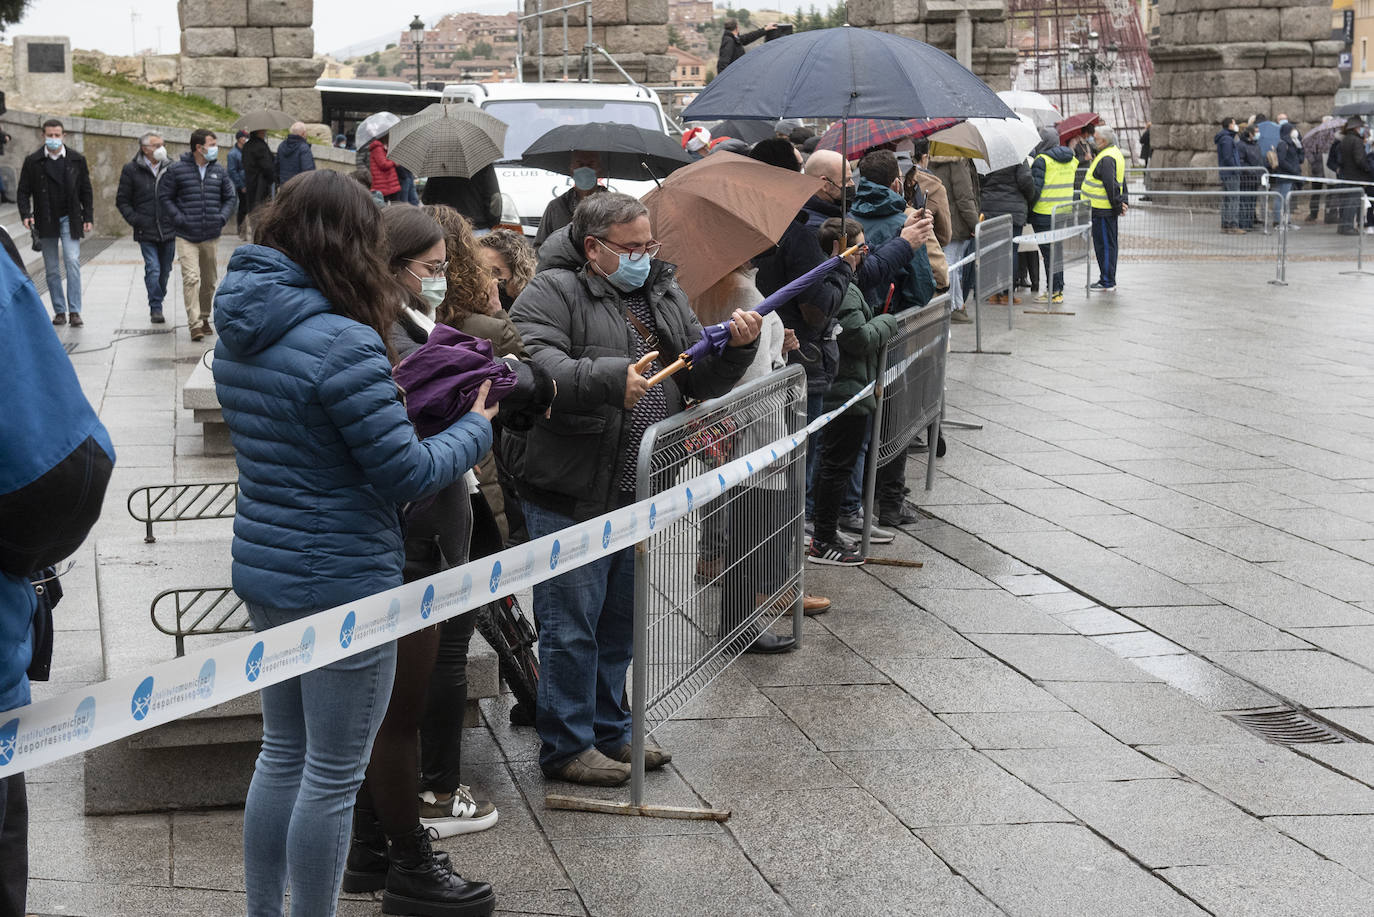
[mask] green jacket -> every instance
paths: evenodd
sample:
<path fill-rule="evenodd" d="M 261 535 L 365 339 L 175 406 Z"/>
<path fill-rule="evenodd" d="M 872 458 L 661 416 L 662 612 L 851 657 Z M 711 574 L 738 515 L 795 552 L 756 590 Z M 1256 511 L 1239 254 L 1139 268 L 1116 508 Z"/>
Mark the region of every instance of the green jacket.
<path fill-rule="evenodd" d="M 894 336 L 898 327 L 898 318 L 890 314 L 875 315 L 857 286 L 850 284 L 845 293 L 837 319 L 839 330 L 838 343 L 840 355 L 837 376 L 825 395 L 824 408 L 827 412 L 839 407 L 866 385 L 878 377 L 884 345 Z M 850 410 L 864 415 L 873 413 L 876 407 L 876 399 L 872 393 L 854 404 Z"/>

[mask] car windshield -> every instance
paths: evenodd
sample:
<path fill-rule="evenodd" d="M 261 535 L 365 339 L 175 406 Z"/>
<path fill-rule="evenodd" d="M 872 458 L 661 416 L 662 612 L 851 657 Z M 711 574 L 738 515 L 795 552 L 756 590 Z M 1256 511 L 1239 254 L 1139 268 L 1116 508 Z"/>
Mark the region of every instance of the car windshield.
<path fill-rule="evenodd" d="M 518 160 L 533 142 L 551 129 L 563 125 L 613 122 L 628 124 L 660 132 L 662 127 L 657 108 L 652 103 L 631 101 L 550 99 L 490 101 L 482 109 L 509 125 L 504 146 L 504 160 Z"/>

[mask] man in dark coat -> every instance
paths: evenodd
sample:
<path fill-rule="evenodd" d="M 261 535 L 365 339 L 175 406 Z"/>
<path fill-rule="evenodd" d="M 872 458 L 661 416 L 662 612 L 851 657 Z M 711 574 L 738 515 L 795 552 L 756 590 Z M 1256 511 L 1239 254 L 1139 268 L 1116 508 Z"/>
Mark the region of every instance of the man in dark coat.
<path fill-rule="evenodd" d="M 298 121 L 291 126 L 290 133 L 279 145 L 276 155 L 276 170 L 278 184 L 284 184 L 296 175 L 316 168 L 309 142 L 306 137 L 306 124 Z"/>
<path fill-rule="evenodd" d="M 474 229 L 492 229 L 500 223 L 503 209 L 499 181 L 494 165 L 489 165 L 475 173 L 470 179 L 438 176 L 428 178 L 422 198 L 424 204 L 443 204 L 451 207 L 468 219 Z"/>
<path fill-rule="evenodd" d="M 43 123 L 44 147 L 27 156 L 22 166 L 17 191 L 18 209 L 24 224 L 40 242 L 48 287 L 54 311 L 53 325 L 67 324 L 69 312 L 72 326 L 79 327 L 84 323 L 81 313 L 80 239 L 91 231 L 93 222 L 93 192 L 85 157 L 65 146 L 63 124 L 55 118 Z M 62 282 L 64 267 L 66 276 L 65 297 Z"/>
<path fill-rule="evenodd" d="M 575 151 L 571 153 L 569 170 L 573 180 L 573 186 L 550 202 L 543 213 L 534 242 L 536 250 L 554 232 L 570 223 L 577 205 L 589 195 L 607 190 L 599 181 L 605 174 L 600 162 L 600 155 L 594 151 Z"/>
<path fill-rule="evenodd" d="M 1237 135 L 1238 130 L 1235 118 L 1226 118 L 1221 123 L 1221 128 L 1213 138 L 1217 153 L 1219 176 L 1223 191 L 1221 219 L 1221 233 L 1240 233 L 1239 224 L 1240 200 L 1237 193 L 1240 189 L 1240 174 L 1236 169 L 1241 165 Z"/>
<path fill-rule="evenodd" d="M 162 206 L 158 196 L 159 185 L 169 167 L 167 154 L 162 136 L 149 132 L 140 137 L 140 151 L 123 167 L 116 196 L 116 205 L 125 221 L 132 227 L 134 240 L 139 244 L 145 267 L 145 282 L 151 321 L 158 324 L 164 323 L 163 304 L 175 254 L 175 230 L 169 215 Z"/>
<path fill-rule="evenodd" d="M 763 28 L 740 35 L 738 21 L 734 18 L 725 20 L 716 71 L 718 76 L 731 64 L 746 54 L 745 46 L 764 37 L 776 29 L 776 24 L 770 23 Z"/>
<path fill-rule="evenodd" d="M 540 270 L 517 298 L 510 312 L 530 355 L 558 383 L 551 417 L 536 419 L 528 432 L 504 430 L 502 455 L 520 485 L 530 539 L 536 539 L 633 502 L 638 488 L 637 455 L 648 427 L 684 409 L 687 397 L 710 398 L 726 394 L 754 360 L 762 317 L 757 312 L 734 311 L 728 347 L 650 389 L 647 377 L 701 337 L 701 327 L 675 278 L 676 266 L 653 260 L 657 249 L 647 208 L 629 195 L 610 192 L 591 196 L 579 206 L 570 225 L 551 236 L 540 250 Z M 630 715 L 624 704 L 625 679 L 633 648 L 634 550 L 627 548 L 534 587 L 535 610 L 540 623 L 537 728 L 541 741 L 539 766 L 549 777 L 595 785 L 619 785 L 630 777 Z M 661 748 L 645 749 L 646 768 L 660 769 L 670 758 Z M 641 372 L 640 365 L 652 350 L 663 355 Z"/>
<path fill-rule="evenodd" d="M 1374 173 L 1368 164 L 1364 139 L 1367 129 L 1362 119 L 1357 116 L 1349 119 L 1342 128 L 1341 138 L 1336 147 L 1339 151 L 1337 177 L 1342 180 L 1360 182 L 1374 182 Z M 1341 219 L 1338 231 L 1344 235 L 1359 233 L 1364 222 L 1363 207 L 1357 195 L 1352 193 L 1347 201 L 1345 194 L 1341 196 Z M 1351 186 L 1351 192 L 1359 190 L 1362 186 Z"/>
<path fill-rule="evenodd" d="M 176 250 L 182 273 L 184 298 L 191 340 L 198 341 L 212 333 L 211 313 L 217 279 L 217 243 L 223 227 L 229 218 L 235 202 L 235 191 L 226 171 L 218 162 L 218 145 L 216 135 L 207 129 L 196 129 L 190 137 L 191 150 L 169 169 L 160 184 L 159 195 L 163 207 L 171 219 L 176 235 Z"/>
<path fill-rule="evenodd" d="M 251 234 L 251 215 L 254 210 L 271 199 L 273 186 L 276 181 L 276 166 L 274 157 L 265 139 L 266 130 L 253 131 L 242 149 L 242 160 L 246 183 L 246 206 L 250 224 L 249 228 Z"/>

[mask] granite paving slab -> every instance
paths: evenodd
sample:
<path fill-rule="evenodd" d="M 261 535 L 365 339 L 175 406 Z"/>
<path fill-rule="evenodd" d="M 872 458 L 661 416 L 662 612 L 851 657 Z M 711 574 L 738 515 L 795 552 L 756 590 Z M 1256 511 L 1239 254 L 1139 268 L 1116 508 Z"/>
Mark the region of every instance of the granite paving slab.
<path fill-rule="evenodd" d="M 1029 678 L 1039 681 L 1086 681 L 1097 682 L 1154 680 L 1152 676 L 1083 636 L 1026 635 L 1012 634 L 974 634 L 969 637 L 982 648 Z"/>
<path fill-rule="evenodd" d="M 1367 881 L 1374 881 L 1374 846 L 1369 843 L 1370 836 L 1374 836 L 1374 815 L 1333 815 L 1329 816 L 1281 816 L 1266 818 L 1265 822 L 1297 840 L 1313 850 L 1345 867 Z"/>
<path fill-rule="evenodd" d="M 1088 746 L 985 750 L 983 753 L 1021 780 L 1036 787 L 1060 783 L 1086 783 L 1169 778 L 1177 776 L 1177 772 L 1124 745 L 1096 743 Z"/>
<path fill-rule="evenodd" d="M 895 684 L 768 688 L 764 691 L 794 723 L 823 751 L 888 749 L 895 750 L 966 747 L 967 743 Z"/>
<path fill-rule="evenodd" d="M 1303 706 L 1313 707 L 1374 705 L 1374 672 L 1327 652 L 1318 650 L 1306 651 L 1281 651 L 1216 652 L 1209 655 L 1216 663 Z"/>
<path fill-rule="evenodd" d="M 1343 867 L 1329 862 L 1309 863 L 1305 858 L 1287 865 L 1271 863 L 1217 866 L 1178 866 L 1159 871 L 1160 877 L 1178 888 L 1217 915 L 1244 917 L 1309 917 L 1313 914 L 1370 915 L 1374 887 Z"/>
<path fill-rule="evenodd" d="M 1281 746 L 1258 743 L 1246 745 L 1155 745 L 1142 747 L 1146 753 L 1204 785 L 1250 812 L 1259 816 L 1282 815 L 1374 814 L 1374 790 Z"/>
<path fill-rule="evenodd" d="M 1177 742 L 1181 744 L 1253 744 L 1259 742 L 1253 734 L 1223 717 L 1204 708 L 1191 698 L 1168 685 L 1156 683 L 1128 684 L 1093 684 L 1057 682 L 1045 685 L 1049 691 L 1121 742 L 1131 745 L 1147 745 Z"/>

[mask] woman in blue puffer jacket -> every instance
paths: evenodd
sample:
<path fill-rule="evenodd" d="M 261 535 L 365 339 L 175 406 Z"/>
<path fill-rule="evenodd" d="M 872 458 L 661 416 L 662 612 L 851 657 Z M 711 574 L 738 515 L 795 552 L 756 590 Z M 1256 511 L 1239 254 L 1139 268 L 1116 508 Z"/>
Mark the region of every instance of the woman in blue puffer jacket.
<path fill-rule="evenodd" d="M 315 170 L 285 185 L 254 231 L 258 244 L 238 248 L 216 297 L 217 343 L 214 368 L 218 396 L 236 452 L 240 490 L 233 545 L 233 584 L 259 631 L 402 584 L 404 554 L 398 506 L 450 485 L 491 448 L 491 428 L 484 387 L 473 410 L 440 434 L 418 441 L 392 378 L 384 337 L 398 315 L 403 295 L 388 272 L 380 212 L 363 188 L 343 173 Z M 333 916 L 348 847 L 352 806 L 389 699 L 395 664 L 394 642 L 262 690 L 264 740 L 246 803 L 244 836 L 248 917 L 280 917 L 289 880 L 293 913 Z"/>

